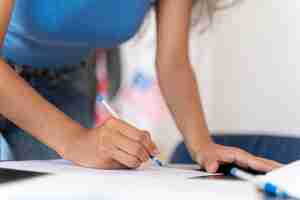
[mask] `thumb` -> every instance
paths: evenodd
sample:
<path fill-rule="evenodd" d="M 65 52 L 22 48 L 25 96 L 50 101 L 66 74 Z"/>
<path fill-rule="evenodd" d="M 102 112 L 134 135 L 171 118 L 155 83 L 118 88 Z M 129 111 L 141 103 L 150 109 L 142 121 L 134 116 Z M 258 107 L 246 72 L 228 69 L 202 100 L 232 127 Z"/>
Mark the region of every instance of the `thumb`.
<path fill-rule="evenodd" d="M 211 173 L 215 173 L 217 172 L 219 167 L 219 163 L 217 159 L 209 159 L 205 161 L 204 164 L 204 168 L 205 168 L 207 172 Z"/>

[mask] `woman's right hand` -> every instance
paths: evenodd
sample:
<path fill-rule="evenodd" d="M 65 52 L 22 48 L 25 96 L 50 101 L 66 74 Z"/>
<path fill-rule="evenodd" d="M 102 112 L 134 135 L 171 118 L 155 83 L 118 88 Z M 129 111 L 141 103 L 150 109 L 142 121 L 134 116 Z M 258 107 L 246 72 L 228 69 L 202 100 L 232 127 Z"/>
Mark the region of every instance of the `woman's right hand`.
<path fill-rule="evenodd" d="M 89 129 L 85 129 L 74 136 L 68 143 L 61 154 L 62 157 L 84 167 L 103 169 L 107 169 L 138 168 L 143 163 L 149 160 L 151 154 L 153 157 L 159 153 L 157 148 L 150 136 L 148 132 L 139 130 L 120 120 L 113 118 L 111 118 L 100 127 Z"/>

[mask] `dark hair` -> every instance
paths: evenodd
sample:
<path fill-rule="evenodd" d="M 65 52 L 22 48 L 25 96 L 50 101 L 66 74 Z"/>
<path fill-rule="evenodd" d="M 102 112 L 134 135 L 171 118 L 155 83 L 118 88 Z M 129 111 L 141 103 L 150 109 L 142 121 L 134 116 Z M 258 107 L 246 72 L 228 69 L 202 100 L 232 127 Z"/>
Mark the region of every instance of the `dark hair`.
<path fill-rule="evenodd" d="M 210 26 L 213 21 L 214 16 L 217 11 L 232 7 L 239 3 L 240 3 L 244 0 L 193 0 L 193 9 L 191 25 L 193 27 L 198 25 L 201 24 L 201 32 L 204 32 Z"/>
<path fill-rule="evenodd" d="M 202 33 L 206 31 L 210 26 L 213 21 L 213 18 L 216 12 L 223 9 L 230 8 L 243 1 L 245 0 L 193 0 L 193 10 L 191 20 L 191 30 L 196 29 L 198 29 L 195 31 Z M 136 38 L 142 38 L 146 31 L 147 33 L 148 28 L 150 25 L 150 19 L 154 17 L 154 8 L 149 11 L 149 12 L 145 18 L 144 23 L 141 27 L 139 32 L 136 36 Z"/>

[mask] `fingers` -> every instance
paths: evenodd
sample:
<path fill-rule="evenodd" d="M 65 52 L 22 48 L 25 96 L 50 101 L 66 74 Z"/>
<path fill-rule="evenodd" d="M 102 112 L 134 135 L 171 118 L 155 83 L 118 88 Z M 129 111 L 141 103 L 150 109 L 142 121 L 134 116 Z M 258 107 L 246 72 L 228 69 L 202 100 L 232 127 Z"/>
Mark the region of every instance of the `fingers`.
<path fill-rule="evenodd" d="M 154 156 L 158 154 L 158 149 L 157 147 L 152 140 L 149 133 L 145 131 L 141 131 L 126 123 L 119 120 L 113 119 L 111 120 L 109 120 L 107 124 L 111 129 L 116 130 L 117 130 L 124 135 L 129 138 L 130 138 L 138 143 L 143 145 L 148 153 Z"/>
<path fill-rule="evenodd" d="M 219 163 L 217 159 L 207 159 L 209 160 L 205 160 L 203 163 L 203 165 L 207 172 L 211 173 L 215 173 L 217 172 L 219 167 Z"/>
<path fill-rule="evenodd" d="M 275 161 L 262 158 L 259 158 L 263 160 L 273 167 L 273 169 L 277 169 L 284 166 L 283 164 Z"/>
<path fill-rule="evenodd" d="M 124 169 L 129 167 L 122 164 L 121 163 L 116 161 L 112 159 L 108 159 L 110 160 L 104 162 L 100 162 L 96 167 L 98 169 L 113 170 Z"/>
<path fill-rule="evenodd" d="M 247 163 L 247 162 L 244 161 L 248 158 L 244 157 L 247 156 L 243 153 L 246 153 L 242 150 L 237 148 L 226 147 L 223 147 L 225 152 L 224 153 L 224 157 L 223 155 L 220 159 L 220 161 L 223 161 L 225 163 L 234 163 L 240 167 L 244 169 L 248 169 L 249 167 Z M 242 156 L 244 158 L 236 159 L 240 157 L 238 156 Z M 237 152 L 241 154 L 239 155 L 237 155 L 236 151 L 239 151 Z"/>
<path fill-rule="evenodd" d="M 116 132 L 111 136 L 114 142 L 114 146 L 118 149 L 119 149 L 126 153 L 139 159 L 141 163 L 145 162 L 149 160 L 149 155 L 148 153 L 142 144 L 140 144 L 133 140 L 127 137 L 120 133 Z"/>
<path fill-rule="evenodd" d="M 159 151 L 155 143 L 152 141 L 150 133 L 146 131 L 142 131 L 142 135 L 143 134 L 145 135 L 141 137 L 143 138 L 136 139 L 139 141 L 139 139 L 146 148 L 149 151 L 147 152 L 153 156 L 155 156 L 159 154 Z"/>
<path fill-rule="evenodd" d="M 281 167 L 281 164 L 278 163 L 274 161 L 272 161 L 258 157 L 252 155 L 240 149 L 237 149 L 233 148 L 233 153 L 235 157 L 236 162 L 235 163 L 244 168 L 251 168 L 251 169 L 263 172 L 268 172 L 277 168 Z"/>
<path fill-rule="evenodd" d="M 196 159 L 198 163 L 206 169 L 206 171 L 211 172 L 209 173 L 214 173 L 218 171 L 219 165 L 226 163 L 234 163 L 240 167 L 244 169 L 246 169 L 250 168 L 257 171 L 266 172 L 273 170 L 282 166 L 280 163 L 266 159 L 258 157 L 255 156 L 245 151 L 238 148 L 230 147 L 226 147 L 219 145 L 217 145 L 213 147 L 215 148 L 210 148 L 207 152 L 200 154 Z"/>
<path fill-rule="evenodd" d="M 249 167 L 253 169 L 255 169 L 259 171 L 265 172 L 269 172 L 275 169 L 282 167 L 282 164 L 281 164 L 277 162 L 262 158 L 258 157 L 257 157 L 250 155 Z"/>
<path fill-rule="evenodd" d="M 148 132 L 141 131 L 125 123 L 115 119 L 111 119 L 104 124 L 100 129 L 101 129 L 99 136 L 100 136 L 100 142 L 99 151 L 106 152 L 116 161 L 130 168 L 135 168 L 139 166 L 150 159 L 150 155 L 154 155 L 157 150 L 156 146 L 152 141 L 150 136 Z"/>
<path fill-rule="evenodd" d="M 123 151 L 116 148 L 112 151 L 112 158 L 123 165 L 127 166 L 126 167 L 134 169 L 139 167 L 142 163 L 137 157 L 131 155 L 124 152 Z"/>

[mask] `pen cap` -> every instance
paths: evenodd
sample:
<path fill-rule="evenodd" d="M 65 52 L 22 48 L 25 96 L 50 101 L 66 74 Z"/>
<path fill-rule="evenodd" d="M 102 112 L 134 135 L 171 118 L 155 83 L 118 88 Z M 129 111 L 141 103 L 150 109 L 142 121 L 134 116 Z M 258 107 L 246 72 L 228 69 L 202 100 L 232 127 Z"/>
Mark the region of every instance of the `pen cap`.
<path fill-rule="evenodd" d="M 231 176 L 231 170 L 237 166 L 233 164 L 222 164 L 224 165 L 220 165 L 218 171 L 218 173 L 221 173 L 227 176 Z"/>

